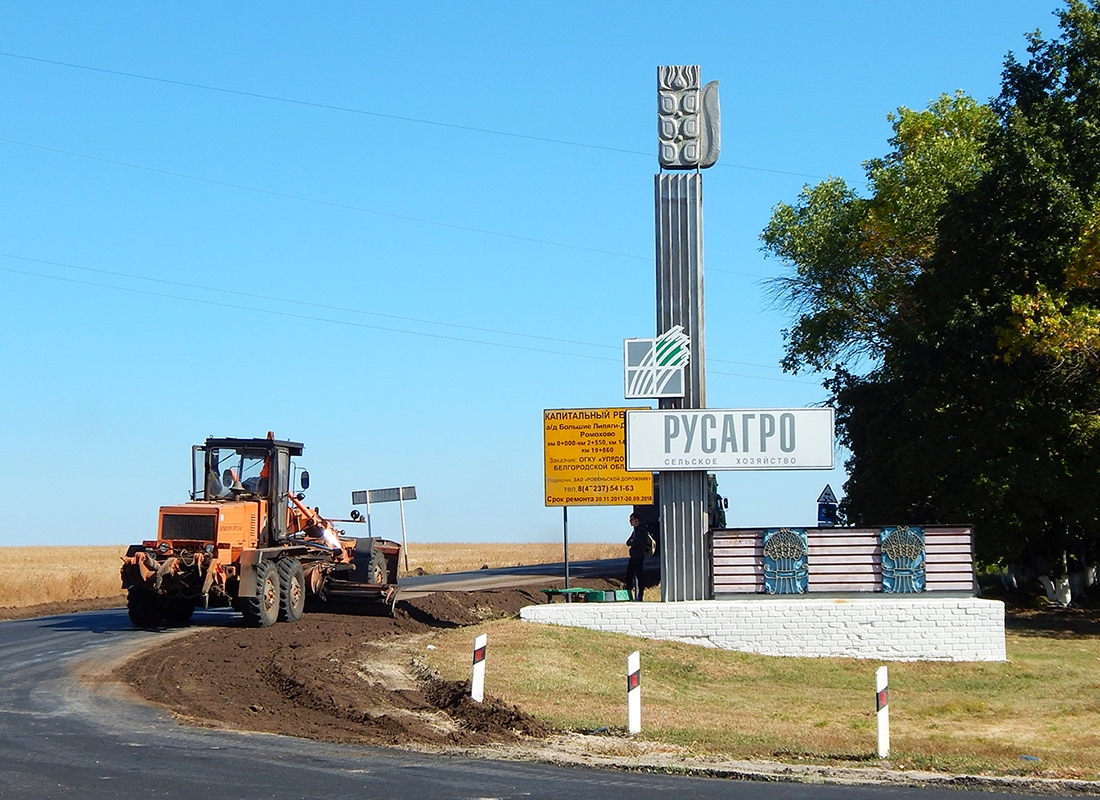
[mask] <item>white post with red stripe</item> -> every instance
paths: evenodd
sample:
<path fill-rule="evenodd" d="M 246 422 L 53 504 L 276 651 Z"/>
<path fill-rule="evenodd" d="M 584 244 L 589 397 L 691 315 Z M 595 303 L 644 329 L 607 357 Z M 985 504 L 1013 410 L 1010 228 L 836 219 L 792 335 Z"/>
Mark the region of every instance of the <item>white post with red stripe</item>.
<path fill-rule="evenodd" d="M 474 649 L 471 688 L 471 698 L 475 701 L 480 703 L 484 700 L 485 664 L 487 644 L 487 635 L 483 634 L 475 638 Z"/>
<path fill-rule="evenodd" d="M 628 656 L 627 663 L 627 688 L 628 728 L 629 733 L 633 735 L 641 732 L 641 708 L 640 685 L 640 651 L 635 651 Z"/>
<path fill-rule="evenodd" d="M 888 757 L 890 745 L 889 738 L 889 716 L 887 667 L 883 666 L 876 670 L 876 699 L 878 742 L 878 757 L 884 759 Z"/>

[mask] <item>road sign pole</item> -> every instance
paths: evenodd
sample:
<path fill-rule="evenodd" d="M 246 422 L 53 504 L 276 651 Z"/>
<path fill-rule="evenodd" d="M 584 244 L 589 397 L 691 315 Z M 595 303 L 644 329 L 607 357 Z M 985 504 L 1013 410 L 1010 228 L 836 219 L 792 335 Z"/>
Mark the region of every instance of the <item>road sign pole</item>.
<path fill-rule="evenodd" d="M 371 525 L 371 511 L 370 494 L 369 489 L 366 493 L 366 515 L 368 527 L 368 537 L 373 538 L 372 530 Z"/>
<path fill-rule="evenodd" d="M 565 588 L 569 590 L 570 586 L 569 559 L 568 534 L 568 525 L 567 506 L 562 506 L 563 512 L 563 532 L 564 554 L 564 572 Z M 570 596 L 567 593 L 566 600 L 568 601 Z"/>
<path fill-rule="evenodd" d="M 835 527 L 837 520 L 837 514 L 838 502 L 832 490 L 830 485 L 827 484 L 819 496 L 817 501 L 818 507 L 818 527 Z"/>
<path fill-rule="evenodd" d="M 400 491 L 400 498 L 399 502 L 402 531 L 402 545 L 404 554 L 405 568 L 407 574 L 409 570 L 409 565 L 407 549 L 406 525 L 404 507 L 404 490 L 403 487 Z"/>

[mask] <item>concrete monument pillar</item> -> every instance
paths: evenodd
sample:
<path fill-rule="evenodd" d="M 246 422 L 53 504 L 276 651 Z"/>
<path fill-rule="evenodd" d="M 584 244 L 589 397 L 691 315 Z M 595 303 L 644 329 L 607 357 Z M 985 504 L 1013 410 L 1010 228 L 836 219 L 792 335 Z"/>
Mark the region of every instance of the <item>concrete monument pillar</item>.
<path fill-rule="evenodd" d="M 690 338 L 691 359 L 686 372 L 684 397 L 660 399 L 660 409 L 705 409 L 705 347 L 703 277 L 703 219 L 702 170 L 716 163 L 720 150 L 720 119 L 716 81 L 700 88 L 699 66 L 666 66 L 658 68 L 658 117 L 659 161 L 662 172 L 655 177 L 657 336 L 679 325 Z M 661 472 L 658 477 L 661 542 L 662 601 L 708 600 L 713 595 L 708 547 L 707 482 L 705 471 L 697 472 Z"/>

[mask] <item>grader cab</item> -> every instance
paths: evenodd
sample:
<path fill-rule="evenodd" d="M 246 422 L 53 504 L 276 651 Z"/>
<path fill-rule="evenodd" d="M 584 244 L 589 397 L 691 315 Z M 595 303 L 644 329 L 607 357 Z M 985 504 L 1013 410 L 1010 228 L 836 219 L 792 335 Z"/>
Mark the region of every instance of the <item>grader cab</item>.
<path fill-rule="evenodd" d="M 392 607 L 396 597 L 400 544 L 383 539 L 347 537 L 335 524 L 352 520 L 329 520 L 304 504 L 304 492 L 309 486 L 309 473 L 299 469 L 293 460 L 302 454 L 303 444 L 277 439 L 270 432 L 265 439 L 210 438 L 193 448 L 193 476 L 190 502 L 160 508 L 157 538 L 130 546 L 121 569 L 122 586 L 127 592 L 129 617 L 139 627 L 156 627 L 165 621 L 178 625 L 189 621 L 196 607 L 212 608 L 232 606 L 242 613 L 247 625 L 265 627 L 281 620 L 294 622 L 302 616 L 309 597 L 321 603 L 339 597 Z"/>

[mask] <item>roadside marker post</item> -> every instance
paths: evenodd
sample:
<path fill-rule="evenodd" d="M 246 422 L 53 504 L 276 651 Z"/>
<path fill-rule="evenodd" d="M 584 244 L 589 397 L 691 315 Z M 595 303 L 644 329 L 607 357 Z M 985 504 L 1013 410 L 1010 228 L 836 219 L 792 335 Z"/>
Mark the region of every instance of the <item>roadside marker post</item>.
<path fill-rule="evenodd" d="M 888 693 L 888 682 L 887 667 L 883 666 L 876 670 L 876 701 L 878 744 L 878 757 L 884 759 L 889 756 L 889 716 Z"/>
<path fill-rule="evenodd" d="M 640 666 L 640 651 L 635 651 L 628 656 L 627 663 L 627 696 L 628 718 L 628 732 L 633 735 L 641 732 Z"/>
<path fill-rule="evenodd" d="M 471 698 L 478 703 L 483 702 L 486 663 L 487 635 L 483 634 L 475 638 L 474 646 L 471 689 Z"/>

